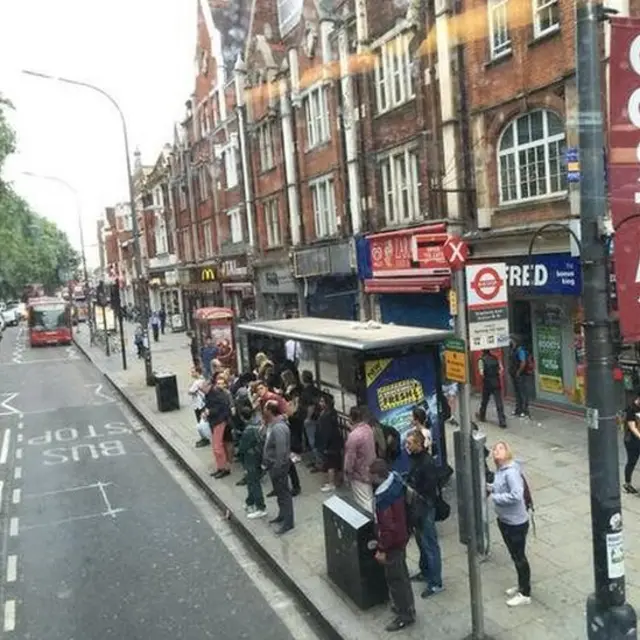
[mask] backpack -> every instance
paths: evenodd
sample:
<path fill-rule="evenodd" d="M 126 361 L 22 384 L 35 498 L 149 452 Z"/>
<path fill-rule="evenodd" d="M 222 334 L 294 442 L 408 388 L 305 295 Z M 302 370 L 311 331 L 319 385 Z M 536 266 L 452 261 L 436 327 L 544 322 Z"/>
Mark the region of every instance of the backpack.
<path fill-rule="evenodd" d="M 533 375 L 535 372 L 535 359 L 531 353 L 527 352 L 524 370 L 524 373 L 528 375 Z"/>
<path fill-rule="evenodd" d="M 536 535 L 535 518 L 535 510 L 534 503 L 531 491 L 528 483 L 524 475 L 521 472 L 521 476 L 523 484 L 523 496 L 525 507 L 530 517 L 531 522 L 534 535 Z"/>

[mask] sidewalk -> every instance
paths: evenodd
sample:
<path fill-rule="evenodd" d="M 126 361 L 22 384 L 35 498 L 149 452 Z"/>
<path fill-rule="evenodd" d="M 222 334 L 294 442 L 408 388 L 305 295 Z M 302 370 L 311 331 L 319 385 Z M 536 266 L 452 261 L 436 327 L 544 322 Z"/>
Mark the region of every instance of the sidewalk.
<path fill-rule="evenodd" d="M 155 371 L 171 371 L 178 375 L 182 409 L 167 414 L 156 411 L 155 390 L 144 385 L 144 363 L 134 357 L 131 340 L 127 341 L 129 370 L 122 371 L 119 353 L 107 358 L 98 347 L 89 347 L 89 332 L 83 331 L 75 337 L 78 346 L 114 384 L 137 413 L 175 455 L 179 457 L 188 471 L 237 525 L 243 535 L 338 637 L 363 640 L 396 637 L 416 639 L 460 640 L 470 632 L 469 594 L 466 550 L 459 542 L 453 490 L 449 488 L 447 498 L 452 506 L 452 518 L 439 526 L 444 563 L 445 592 L 424 602 L 416 589 L 417 624 L 408 631 L 390 635 L 382 630 L 391 617 L 387 607 L 377 607 L 362 613 L 327 578 L 321 505 L 328 496 L 319 492 L 321 479 L 299 466 L 303 494 L 295 499 L 296 528 L 284 538 L 275 537 L 266 521 L 247 520 L 243 511 L 245 488 L 234 486 L 242 474 L 238 468 L 228 479 L 214 480 L 208 475 L 213 466 L 210 449 L 195 449 L 195 420 L 186 394 L 190 357 L 185 334 L 167 334 L 151 345 Z M 514 419 L 505 432 L 492 424 L 482 425 L 490 443 L 506 437 L 513 447 L 530 484 L 536 506 L 536 536 L 531 535 L 528 550 L 533 580 L 533 604 L 513 610 L 506 607 L 503 591 L 515 584 L 515 572 L 493 521 L 491 529 L 491 557 L 482 566 L 486 632 L 497 640 L 524 638 L 531 640 L 581 640 L 586 637 L 584 603 L 593 586 L 586 428 L 580 419 L 537 409 L 533 421 Z M 640 551 L 628 542 L 640 536 L 640 499 L 624 494 L 627 586 L 627 599 L 633 604 L 640 602 Z M 411 541 L 408 552 L 411 571 L 417 567 L 417 549 Z M 276 506 L 270 498 L 267 506 L 272 514 Z"/>

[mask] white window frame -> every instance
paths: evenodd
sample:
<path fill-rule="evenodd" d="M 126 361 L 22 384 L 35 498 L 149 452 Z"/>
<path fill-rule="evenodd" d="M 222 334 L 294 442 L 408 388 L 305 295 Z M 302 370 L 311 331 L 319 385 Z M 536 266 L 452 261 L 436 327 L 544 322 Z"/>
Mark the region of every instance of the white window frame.
<path fill-rule="evenodd" d="M 244 238 L 242 219 L 242 212 L 240 208 L 236 208 L 227 212 L 229 220 L 229 228 L 230 232 L 229 235 L 231 243 L 235 244 L 243 242 Z"/>
<path fill-rule="evenodd" d="M 275 164 L 274 159 L 273 129 L 273 125 L 272 121 L 268 120 L 258 126 L 257 134 L 258 138 L 260 158 L 260 163 L 261 171 L 265 172 L 273 168 Z"/>
<path fill-rule="evenodd" d="M 488 0 L 487 7 L 488 12 L 489 32 L 491 59 L 497 59 L 511 53 L 512 49 L 511 40 L 509 31 L 508 8 L 509 0 Z"/>
<path fill-rule="evenodd" d="M 334 180 L 332 175 L 328 175 L 312 181 L 309 185 L 311 196 L 314 215 L 316 237 L 318 239 L 332 236 L 338 233 L 338 220 L 336 206 L 334 186 Z"/>
<path fill-rule="evenodd" d="M 395 108 L 415 98 L 415 87 L 412 73 L 413 63 L 410 48 L 410 44 L 413 38 L 413 33 L 407 32 L 399 35 L 383 43 L 380 47 L 375 59 L 375 75 L 377 113 L 383 113 Z"/>
<path fill-rule="evenodd" d="M 387 226 L 401 224 L 417 220 L 422 217 L 419 190 L 421 185 L 420 180 L 420 167 L 418 149 L 414 146 L 409 146 L 393 150 L 378 159 L 381 177 L 383 209 Z"/>
<path fill-rule="evenodd" d="M 237 155 L 237 149 L 234 144 L 230 144 L 223 150 L 226 182 L 227 190 L 237 186 L 239 181 Z"/>
<path fill-rule="evenodd" d="M 198 194 L 200 202 L 205 202 L 208 198 L 208 178 L 207 171 L 205 167 L 201 166 L 198 170 L 198 188 L 199 192 Z"/>
<path fill-rule="evenodd" d="M 304 0 L 277 0 L 277 10 L 280 36 L 283 38 L 296 26 L 300 19 L 302 13 Z"/>
<path fill-rule="evenodd" d="M 307 133 L 308 149 L 311 149 L 330 140 L 330 126 L 328 102 L 328 93 L 326 85 L 319 85 L 308 90 L 304 98 L 305 110 L 307 126 Z"/>
<path fill-rule="evenodd" d="M 538 38 L 556 31 L 560 29 L 559 14 L 559 4 L 558 0 L 532 0 L 534 37 Z M 555 11 L 557 15 L 557 20 L 544 29 L 541 25 L 542 21 L 541 19 L 546 13 L 548 18 Z"/>
<path fill-rule="evenodd" d="M 558 134 L 549 135 L 549 114 L 555 117 L 559 117 L 554 112 L 543 109 L 538 109 L 526 113 L 512 120 L 503 131 L 497 144 L 497 166 L 499 197 L 499 205 L 510 205 L 516 203 L 534 201 L 567 194 L 566 175 L 562 188 L 554 190 L 552 184 L 550 157 L 551 146 L 564 142 L 566 147 L 566 135 L 565 130 Z M 533 170 L 530 165 L 521 166 L 520 153 L 542 148 L 544 156 L 544 175 L 545 192 L 532 196 L 522 197 L 523 170 L 529 173 Z M 541 112 L 543 116 L 543 137 L 534 141 L 520 144 L 518 140 L 518 123 L 521 119 L 529 117 L 535 112 Z M 515 178 L 515 197 L 504 198 L 503 187 L 503 164 L 512 166 Z M 511 128 L 513 138 L 513 145 L 505 150 L 501 148 L 503 138 Z M 564 156 L 560 147 L 557 159 L 558 167 L 561 176 L 564 165 Z"/>
<path fill-rule="evenodd" d="M 202 234 L 204 242 L 204 257 L 208 258 L 212 256 L 214 252 L 213 245 L 212 226 L 211 221 L 207 221 L 202 224 Z"/>
<path fill-rule="evenodd" d="M 270 248 L 280 246 L 282 242 L 280 225 L 279 198 L 274 198 L 264 202 L 264 216 L 267 233 L 267 246 Z"/>

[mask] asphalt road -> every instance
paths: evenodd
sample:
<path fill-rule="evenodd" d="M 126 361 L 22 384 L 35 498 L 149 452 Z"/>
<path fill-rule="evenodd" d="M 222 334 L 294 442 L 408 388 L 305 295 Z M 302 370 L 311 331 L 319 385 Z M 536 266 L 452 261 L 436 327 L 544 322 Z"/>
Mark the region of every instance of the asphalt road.
<path fill-rule="evenodd" d="M 98 372 L 72 347 L 29 349 L 23 328 L 7 330 L 0 346 L 0 622 L 0 638 L 32 640 L 186 640 L 258 638 L 262 640 L 313 639 L 317 637 L 291 602 L 239 547 L 208 503 L 155 449 L 148 436 L 128 416 Z"/>

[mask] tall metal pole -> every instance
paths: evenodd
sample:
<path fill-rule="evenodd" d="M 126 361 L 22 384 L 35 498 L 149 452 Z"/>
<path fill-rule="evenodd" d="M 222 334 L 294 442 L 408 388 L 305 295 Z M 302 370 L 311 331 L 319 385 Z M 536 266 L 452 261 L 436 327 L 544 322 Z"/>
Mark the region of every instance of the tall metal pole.
<path fill-rule="evenodd" d="M 467 552 L 469 579 L 472 631 L 471 640 L 484 640 L 485 636 L 484 623 L 484 611 L 482 595 L 482 588 L 478 547 L 472 471 L 471 424 L 471 400 L 469 383 L 460 384 L 459 403 L 460 425 L 460 432 L 462 444 L 463 481 L 462 486 L 464 514 L 467 536 Z M 456 336 L 466 344 L 467 348 L 465 356 L 468 358 L 468 333 L 466 311 L 466 299 L 465 272 L 463 268 L 455 271 L 455 289 L 457 294 L 459 311 L 456 317 Z M 465 366 L 469 371 L 469 361 Z"/>
<path fill-rule="evenodd" d="M 87 303 L 88 311 L 87 321 L 89 328 L 91 345 L 93 344 L 94 332 L 91 303 L 91 291 L 89 282 L 83 224 L 82 213 L 82 207 L 78 191 L 70 184 L 57 176 L 43 175 L 26 171 L 22 174 L 29 177 L 37 178 L 54 182 L 64 187 L 71 192 L 74 198 L 76 206 L 78 228 L 79 228 L 84 285 L 83 289 Z M 70 291 L 70 298 L 73 293 Z"/>
<path fill-rule="evenodd" d="M 142 261 L 140 236 L 135 205 L 135 197 L 133 179 L 131 168 L 130 154 L 127 125 L 123 112 L 116 100 L 107 92 L 101 88 L 85 82 L 23 69 L 22 73 L 39 78 L 58 81 L 64 83 L 85 88 L 100 94 L 108 100 L 117 111 L 121 121 L 125 152 L 133 237 L 134 241 L 134 262 L 139 286 L 142 290 L 138 290 L 138 301 L 141 311 L 141 322 L 145 346 L 145 372 L 147 385 L 152 386 L 156 383 L 153 373 L 150 345 L 148 338 L 149 312 L 149 295 L 148 288 L 144 284 L 144 279 L 142 269 Z"/>
<path fill-rule="evenodd" d="M 581 165 L 580 202 L 581 217 L 584 323 L 586 354 L 586 392 L 593 556 L 595 591 L 586 602 L 587 633 L 590 640 L 619 640 L 637 638 L 635 610 L 625 601 L 621 506 L 619 470 L 616 393 L 613 376 L 614 356 L 608 307 L 607 254 L 603 232 L 606 209 L 603 153 L 604 141 L 601 89 L 601 65 L 599 39 L 599 28 L 603 15 L 602 5 L 596 0 L 578 0 L 576 11 L 577 28 L 576 41 L 580 161 Z"/>

